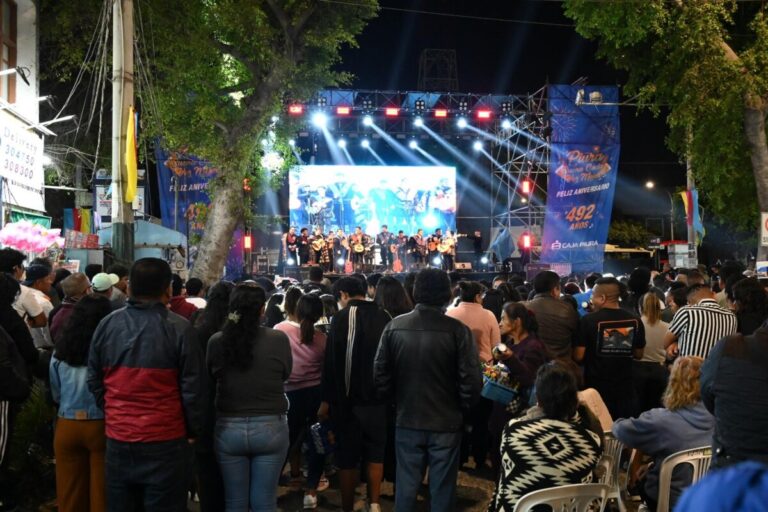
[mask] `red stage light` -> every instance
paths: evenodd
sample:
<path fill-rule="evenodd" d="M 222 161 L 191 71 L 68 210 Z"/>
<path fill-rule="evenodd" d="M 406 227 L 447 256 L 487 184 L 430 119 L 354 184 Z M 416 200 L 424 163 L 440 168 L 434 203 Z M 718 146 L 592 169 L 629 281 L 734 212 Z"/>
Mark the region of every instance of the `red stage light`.
<path fill-rule="evenodd" d="M 351 108 L 347 106 L 338 106 L 336 110 L 336 114 L 341 116 L 345 116 L 350 114 L 351 112 Z"/>
<path fill-rule="evenodd" d="M 386 108 L 385 111 L 385 115 L 388 117 L 395 117 L 399 115 L 399 108 Z"/>
<path fill-rule="evenodd" d="M 492 113 L 490 110 L 486 110 L 485 109 L 481 110 L 477 110 L 476 115 L 477 119 L 483 120 L 487 120 L 491 119 Z"/>
<path fill-rule="evenodd" d="M 522 192 L 527 195 L 529 195 L 532 191 L 532 184 L 530 180 L 526 179 L 524 180 L 523 180 L 521 184 Z"/>
<path fill-rule="evenodd" d="M 288 106 L 288 113 L 291 115 L 302 115 L 304 111 L 304 106 L 301 104 L 293 104 Z"/>
<path fill-rule="evenodd" d="M 252 248 L 252 235 L 248 234 L 243 236 L 243 248 L 246 250 L 251 250 Z"/>
<path fill-rule="evenodd" d="M 435 118 L 447 118 L 449 112 L 445 109 L 435 109 L 434 114 Z"/>
<path fill-rule="evenodd" d="M 524 249 L 530 249 L 531 247 L 531 237 L 529 234 L 526 234 L 522 235 L 522 245 Z"/>

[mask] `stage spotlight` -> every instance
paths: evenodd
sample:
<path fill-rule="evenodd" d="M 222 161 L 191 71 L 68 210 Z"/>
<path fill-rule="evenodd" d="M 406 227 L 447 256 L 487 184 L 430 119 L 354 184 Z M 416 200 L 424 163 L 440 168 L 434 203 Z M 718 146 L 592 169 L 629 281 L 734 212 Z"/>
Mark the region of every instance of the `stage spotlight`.
<path fill-rule="evenodd" d="M 478 140 L 473 143 L 473 149 L 476 151 L 481 151 L 483 147 L 483 143 Z"/>
<path fill-rule="evenodd" d="M 343 258 L 338 258 L 336 262 L 338 264 L 336 265 L 343 266 L 345 263 L 345 259 Z"/>
<path fill-rule="evenodd" d="M 373 124 L 373 120 L 371 116 L 370 115 L 366 115 L 363 119 L 363 125 L 366 126 L 372 126 Z"/>
<path fill-rule="evenodd" d="M 337 143 L 339 148 L 344 149 L 346 148 L 347 144 L 346 140 L 344 139 L 339 139 Z"/>
<path fill-rule="evenodd" d="M 289 139 L 288 142 L 289 146 L 291 147 L 295 147 L 296 143 L 297 142 L 293 139 Z"/>
<path fill-rule="evenodd" d="M 315 127 L 320 128 L 325 128 L 327 124 L 328 119 L 326 114 L 322 112 L 315 112 L 312 117 L 312 123 Z"/>
<path fill-rule="evenodd" d="M 508 119 L 504 119 L 501 124 L 502 129 L 508 130 L 512 128 L 512 124 L 510 120 Z"/>
<path fill-rule="evenodd" d="M 295 264 L 296 263 L 294 259 L 290 258 L 289 257 L 286 261 L 286 264 L 290 266 Z"/>
<path fill-rule="evenodd" d="M 432 261 L 433 265 L 437 266 L 441 265 L 442 262 L 440 257 L 435 257 Z"/>
<path fill-rule="evenodd" d="M 369 139 L 365 138 L 366 139 L 362 139 L 361 143 L 361 147 L 367 149 L 370 147 L 370 143 Z"/>
<path fill-rule="evenodd" d="M 424 126 L 424 123 L 422 118 L 420 117 L 416 117 L 414 121 L 414 126 L 419 128 Z"/>
<path fill-rule="evenodd" d="M 461 129 L 466 128 L 468 125 L 466 118 L 462 117 L 459 117 L 457 121 L 457 127 Z"/>
<path fill-rule="evenodd" d="M 412 139 L 412 140 L 409 141 L 409 144 L 408 144 L 411 149 L 415 149 L 418 147 L 418 143 L 417 141 Z"/>
<path fill-rule="evenodd" d="M 481 264 L 486 265 L 487 265 L 489 261 L 488 257 L 484 256 L 483 256 L 480 261 Z"/>

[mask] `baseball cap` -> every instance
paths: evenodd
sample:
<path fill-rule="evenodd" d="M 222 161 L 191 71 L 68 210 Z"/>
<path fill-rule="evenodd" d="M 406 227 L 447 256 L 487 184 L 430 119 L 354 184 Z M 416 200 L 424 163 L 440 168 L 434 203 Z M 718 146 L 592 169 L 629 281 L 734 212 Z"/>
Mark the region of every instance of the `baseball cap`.
<path fill-rule="evenodd" d="M 103 292 L 107 290 L 114 285 L 119 282 L 120 278 L 116 274 L 98 273 L 93 278 L 91 282 L 93 290 L 99 292 Z"/>
<path fill-rule="evenodd" d="M 30 286 L 40 279 L 44 278 L 50 275 L 51 269 L 44 265 L 30 265 L 26 270 L 26 275 L 25 279 L 23 283 L 26 286 Z"/>

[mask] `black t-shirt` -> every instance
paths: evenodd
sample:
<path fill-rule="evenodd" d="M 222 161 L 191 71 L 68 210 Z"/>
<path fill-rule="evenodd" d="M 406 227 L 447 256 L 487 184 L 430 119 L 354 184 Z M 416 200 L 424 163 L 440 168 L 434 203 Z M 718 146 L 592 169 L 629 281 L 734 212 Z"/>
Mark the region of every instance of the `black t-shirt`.
<path fill-rule="evenodd" d="M 581 318 L 580 325 L 580 336 L 577 345 L 586 347 L 584 360 L 585 370 L 585 382 L 588 387 L 595 387 L 601 383 L 622 384 L 631 385 L 633 350 L 644 348 L 646 343 L 643 323 L 637 316 L 623 309 L 604 309 L 588 314 Z"/>

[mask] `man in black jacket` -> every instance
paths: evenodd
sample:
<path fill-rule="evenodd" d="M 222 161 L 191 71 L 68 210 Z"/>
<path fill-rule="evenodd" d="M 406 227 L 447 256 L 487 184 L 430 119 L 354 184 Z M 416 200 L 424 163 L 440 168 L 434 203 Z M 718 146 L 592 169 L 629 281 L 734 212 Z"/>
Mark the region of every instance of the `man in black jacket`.
<path fill-rule="evenodd" d="M 470 330 L 459 321 L 444 315 L 443 309 L 451 298 L 450 282 L 447 273 L 437 269 L 424 269 L 417 274 L 414 290 L 415 310 L 392 320 L 383 333 L 374 368 L 376 384 L 383 397 L 394 397 L 397 412 L 396 433 L 397 483 L 395 509 L 399 512 L 408 512 L 415 506 L 417 493 L 428 463 L 431 501 L 431 511 L 438 512 L 454 510 L 455 493 L 462 433 L 463 413 L 468 411 L 479 396 L 482 384 L 478 353 Z"/>
<path fill-rule="evenodd" d="M 390 319 L 389 315 L 374 303 L 365 300 L 366 293 L 365 282 L 355 277 L 343 277 L 333 285 L 333 290 L 343 309 L 332 318 L 328 335 L 322 383 L 323 401 L 317 416 L 321 420 L 332 417 L 337 442 L 336 461 L 340 469 L 339 474 L 343 511 L 352 512 L 354 503 L 354 492 L 361 460 L 366 461 L 369 511 L 376 512 L 380 511 L 379 500 L 387 435 L 386 426 L 386 403 L 379 398 L 373 380 L 373 364 L 383 330 Z"/>

